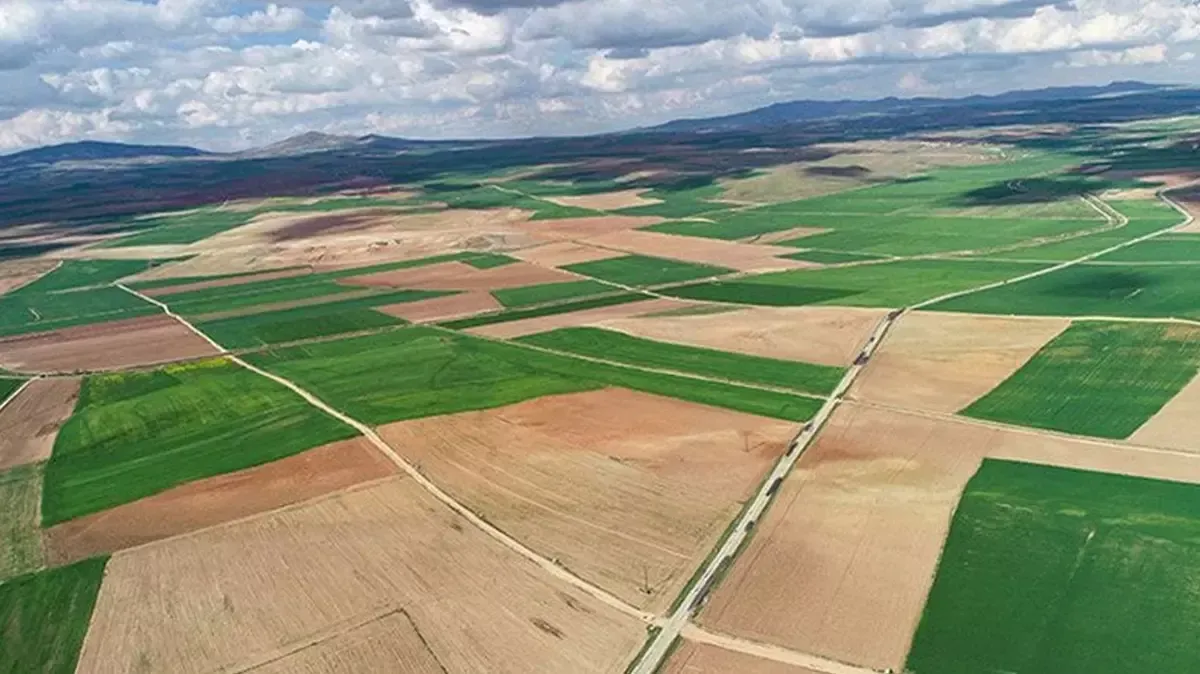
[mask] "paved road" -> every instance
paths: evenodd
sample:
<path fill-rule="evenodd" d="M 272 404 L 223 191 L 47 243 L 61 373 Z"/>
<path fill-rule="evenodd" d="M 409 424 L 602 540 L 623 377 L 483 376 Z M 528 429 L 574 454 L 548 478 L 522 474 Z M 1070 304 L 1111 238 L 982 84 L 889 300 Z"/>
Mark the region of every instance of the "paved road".
<path fill-rule="evenodd" d="M 732 562 L 734 555 L 749 533 L 748 524 L 759 520 L 781 482 L 830 416 L 866 364 L 860 361 L 849 369 L 833 393 L 813 418 L 805 425 L 788 450 L 778 461 L 757 493 L 734 524 L 730 534 L 684 596 L 676 611 L 668 617 L 635 667 L 631 670 L 631 674 L 652 674 L 666 656 L 671 645 L 687 625 L 691 616 L 703 601 L 718 571 Z M 894 312 L 882 320 L 868 338 L 862 353 L 870 357 L 900 313 Z"/>
<path fill-rule="evenodd" d="M 165 304 L 121 284 L 116 284 L 119 288 L 159 307 L 205 340 L 227 358 L 245 368 L 282 385 L 296 393 L 313 406 L 356 429 L 380 451 L 417 483 L 445 505 L 506 547 L 537 565 L 551 575 L 573 586 L 615 609 L 651 624 L 657 617 L 632 606 L 610 593 L 586 581 L 531 549 L 481 518 L 424 476 L 411 464 L 397 453 L 370 427 L 331 407 L 311 393 L 285 378 L 257 367 L 245 361 L 212 339 L 181 316 L 177 315 Z"/>

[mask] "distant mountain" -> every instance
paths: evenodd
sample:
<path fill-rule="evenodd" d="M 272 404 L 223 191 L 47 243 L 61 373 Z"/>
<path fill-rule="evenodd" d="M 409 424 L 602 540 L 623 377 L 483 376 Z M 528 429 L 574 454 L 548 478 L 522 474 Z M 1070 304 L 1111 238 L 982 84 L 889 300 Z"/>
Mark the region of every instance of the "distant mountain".
<path fill-rule="evenodd" d="M 851 116 L 908 114 L 935 107 L 971 106 L 1000 107 L 1052 101 L 1077 100 L 1133 94 L 1170 89 L 1174 87 L 1131 81 L 1113 83 L 1103 86 L 1078 86 L 1012 91 L 992 96 L 976 95 L 959 98 L 922 97 L 906 99 L 893 97 L 871 100 L 837 100 L 833 101 L 801 100 L 779 103 L 741 113 L 709 118 L 676 120 L 644 130 L 670 132 L 705 132 L 743 130 L 753 128 L 773 127 L 800 122 Z"/>
<path fill-rule="evenodd" d="M 370 134 L 361 136 L 327 134 L 313 131 L 294 136 L 272 144 L 238 153 L 240 158 L 253 158 L 294 156 L 325 152 L 387 153 L 426 149 L 446 149 L 456 147 L 477 146 L 480 142 L 470 141 L 433 141 L 415 140 Z"/>
<path fill-rule="evenodd" d="M 191 147 L 178 146 L 137 145 L 111 142 L 81 141 L 37 148 L 0 157 L 0 167 L 7 168 L 54 164 L 66 161 L 88 161 L 127 160 L 157 158 L 180 158 L 204 156 L 210 153 Z"/>

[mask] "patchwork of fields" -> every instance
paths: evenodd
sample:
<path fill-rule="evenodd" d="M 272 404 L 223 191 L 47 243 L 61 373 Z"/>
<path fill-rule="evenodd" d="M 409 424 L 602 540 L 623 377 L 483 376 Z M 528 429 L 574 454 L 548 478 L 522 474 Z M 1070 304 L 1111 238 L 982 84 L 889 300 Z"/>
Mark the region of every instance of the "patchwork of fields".
<path fill-rule="evenodd" d="M 37 236 L 13 249 L 39 263 L 0 272 L 0 672 L 623 672 L 830 674 L 862 668 L 920 673 L 1194 672 L 1200 476 L 1200 275 L 1200 236 L 1178 227 L 1184 216 L 1137 171 L 1112 168 L 1127 152 L 1083 132 L 1053 136 L 885 141 L 855 149 L 804 148 L 779 167 L 749 152 L 745 172 L 718 173 L 706 164 L 623 173 L 621 161 L 484 169 L 451 165 L 406 185 L 238 201 L 105 223 L 99 234 L 45 249 Z"/>

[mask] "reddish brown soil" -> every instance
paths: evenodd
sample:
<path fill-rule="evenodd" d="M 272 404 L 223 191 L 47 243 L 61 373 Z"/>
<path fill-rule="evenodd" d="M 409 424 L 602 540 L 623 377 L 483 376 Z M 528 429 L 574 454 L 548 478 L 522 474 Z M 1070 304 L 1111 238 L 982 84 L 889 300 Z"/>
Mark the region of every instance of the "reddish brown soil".
<path fill-rule="evenodd" d="M 518 262 L 488 269 L 478 269 L 461 262 L 447 262 L 415 268 L 384 272 L 342 279 L 340 283 L 356 286 L 443 290 L 486 291 L 540 284 L 579 280 L 578 276 L 559 270 L 546 268 L 523 262 Z"/>
<path fill-rule="evenodd" d="M 156 495 L 57 525 L 45 531 L 47 557 L 51 564 L 61 564 L 95 555 L 108 553 L 231 521 L 337 491 L 354 485 L 395 474 L 397 467 L 362 437 L 326 445 L 271 463 L 179 486 Z"/>
<path fill-rule="evenodd" d="M 0 470 L 47 459 L 50 455 L 59 429 L 73 412 L 80 388 L 80 380 L 76 378 L 52 378 L 36 380 L 30 383 L 0 411 Z"/>
<path fill-rule="evenodd" d="M 684 640 L 664 666 L 664 674 L 820 674 L 815 670 L 778 662 L 723 649 L 716 646 Z"/>
<path fill-rule="evenodd" d="M 562 241 L 511 252 L 511 255 L 531 263 L 549 267 L 560 267 L 568 265 L 623 256 L 623 252 L 598 248 L 567 241 Z"/>
<path fill-rule="evenodd" d="M 407 303 L 402 303 L 377 307 L 375 310 L 416 323 L 450 319 L 502 308 L 501 304 L 488 292 L 470 292 Z"/>
<path fill-rule="evenodd" d="M 269 272 L 246 277 L 239 277 L 210 280 L 151 289 L 140 291 L 144 294 L 153 297 L 157 297 L 196 290 L 239 285 L 247 283 L 300 276 L 312 273 L 312 269 L 305 267 Z"/>
<path fill-rule="evenodd" d="M 585 239 L 584 243 L 633 253 L 722 266 L 741 271 L 756 271 L 781 270 L 816 267 L 816 264 L 785 259 L 777 256 L 796 252 L 794 249 L 657 233 L 632 230 L 625 230 Z"/>
<path fill-rule="evenodd" d="M 12 337 L 0 340 L 0 367 L 22 372 L 71 372 L 116 369 L 218 355 L 213 347 L 174 318 L 164 315 L 146 317 L 68 328 L 56 331 Z"/>

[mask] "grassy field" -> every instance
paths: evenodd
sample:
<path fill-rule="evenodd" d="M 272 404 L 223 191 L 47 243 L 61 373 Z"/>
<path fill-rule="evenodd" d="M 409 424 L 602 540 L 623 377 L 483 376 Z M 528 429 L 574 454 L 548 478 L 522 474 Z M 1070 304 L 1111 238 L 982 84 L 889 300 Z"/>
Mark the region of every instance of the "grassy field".
<path fill-rule="evenodd" d="M 399 290 L 350 299 L 207 321 L 196 322 L 197 327 L 223 346 L 233 349 L 245 349 L 405 324 L 404 320 L 373 310 L 375 307 L 427 299 L 453 293 L 416 290 Z"/>
<path fill-rule="evenodd" d="M 144 372 L 129 372 L 86 377 L 74 415 L 63 425 L 46 468 L 42 507 L 43 526 L 47 526 L 142 498 L 184 483 L 269 462 L 319 445 L 354 436 L 354 430 L 316 410 L 284 387 L 227 361 L 218 359 Z"/>
<path fill-rule="evenodd" d="M 42 463 L 17 466 L 0 473 L 0 582 L 14 576 L 35 570 L 43 564 L 43 557 L 37 512 L 40 499 L 42 479 Z"/>
<path fill-rule="evenodd" d="M 902 307 L 945 294 L 1015 277 L 1042 268 L 1041 264 L 982 261 L 929 259 L 901 261 L 814 270 L 797 270 L 740 278 L 734 281 L 718 281 L 688 285 L 662 290 L 662 294 L 691 299 L 774 306 L 793 306 L 819 304 L 878 307 Z"/>
<path fill-rule="evenodd" d="M 89 289 L 57 293 L 33 293 L 15 292 L 0 297 L 0 336 L 45 331 L 78 325 L 137 317 L 162 312 L 159 308 L 115 287 L 101 287 Z"/>
<path fill-rule="evenodd" d="M 1096 258 L 1100 262 L 1187 262 L 1200 264 L 1200 237 L 1195 234 L 1186 234 L 1172 235 L 1168 234 L 1115 251 Z"/>
<path fill-rule="evenodd" d="M 247 272 L 230 273 L 207 276 L 178 277 L 125 283 L 128 287 L 138 290 L 148 290 L 202 282 L 235 278 L 243 278 L 249 281 L 253 281 L 255 277 L 282 271 L 305 268 L 300 266 L 293 266 Z"/>
<path fill-rule="evenodd" d="M 1120 228 L 1045 244 L 992 253 L 979 257 L 993 259 L 1033 260 L 1052 262 L 1060 262 L 1075 259 L 1178 224 L 1184 219 L 1180 213 L 1161 201 L 1153 200 L 1116 200 L 1107 203 L 1130 220 L 1128 224 Z"/>
<path fill-rule="evenodd" d="M 992 391 L 963 410 L 967 416 L 1085 435 L 1125 439 L 1160 409 L 1194 377 L 1200 367 L 1200 328 L 1147 323 L 1077 322 L 1035 354 L 1031 360 Z"/>
<path fill-rule="evenodd" d="M 66 260 L 58 268 L 14 292 L 13 294 L 32 295 L 70 290 L 86 287 L 108 285 L 120 279 L 146 270 L 159 265 L 164 261 L 146 260 Z"/>
<path fill-rule="evenodd" d="M 790 419 L 809 419 L 821 403 L 815 399 L 592 362 L 425 327 L 413 327 L 381 334 L 276 350 L 248 356 L 253 363 L 294 380 L 352 416 L 373 424 L 496 407 L 546 395 L 618 386 L 764 415 Z M 378 373 L 385 368 L 394 375 L 382 379 Z"/>
<path fill-rule="evenodd" d="M 732 269 L 711 265 L 684 262 L 668 259 L 637 255 L 629 255 L 620 257 L 568 265 L 563 269 L 613 283 L 631 286 L 648 286 L 678 282 L 733 273 Z"/>
<path fill-rule="evenodd" d="M 813 262 L 821 264 L 839 264 L 875 260 L 881 259 L 881 256 L 862 253 L 854 253 L 815 249 L 779 256 L 788 259 Z"/>
<path fill-rule="evenodd" d="M 457 330 L 513 321 L 585 310 L 647 300 L 651 299 L 651 296 L 633 292 L 623 293 L 529 308 L 510 309 L 496 313 L 470 317 L 448 321 L 440 324 L 444 327 Z"/>
<path fill-rule="evenodd" d="M 0 376 L 0 403 L 8 399 L 26 380 L 22 378 L 6 376 Z"/>
<path fill-rule="evenodd" d="M 1127 674 L 1133 672 L 1184 674 L 1200 670 L 1195 631 L 1200 616 L 1200 488 L 1195 485 L 1026 464 L 987 460 L 969 483 L 956 512 L 934 584 L 905 667 L 916 674 L 961 674 L 965 672 L 1019 672 L 1023 674 Z"/>
<path fill-rule="evenodd" d="M 545 348 L 634 365 L 693 374 L 749 384 L 757 384 L 790 389 L 815 394 L 827 394 L 835 388 L 844 373 L 844 369 L 792 361 L 774 359 L 644 339 L 619 332 L 589 327 L 559 329 L 518 338 L 517 341 Z"/>
<path fill-rule="evenodd" d="M 515 308 L 609 293 L 620 292 L 619 288 L 592 280 L 560 282 L 498 290 L 491 293 L 505 307 Z"/>
<path fill-rule="evenodd" d="M 1085 263 L 1024 281 L 953 299 L 933 305 L 934 310 L 980 313 L 1067 316 L 1170 317 L 1200 318 L 1200 268 L 1190 265 L 1098 265 Z"/>
<path fill-rule="evenodd" d="M 10 673 L 73 674 L 101 584 L 107 558 L 92 558 L 72 565 L 21 576 L 0 584 L 0 621 L 3 637 L 0 653 L 0 671 Z"/>
<path fill-rule="evenodd" d="M 151 229 L 103 243 L 96 247 L 111 248 L 158 245 L 183 245 L 193 243 L 245 224 L 255 217 L 258 213 L 253 211 L 234 211 L 203 210 L 193 213 L 155 218 L 151 222 L 139 221 L 139 226 L 151 227 Z"/>
<path fill-rule="evenodd" d="M 733 207 L 733 204 L 713 202 L 709 200 L 722 198 L 724 190 L 718 185 L 706 185 L 697 187 L 680 189 L 661 188 L 648 190 L 640 195 L 644 198 L 661 200 L 661 203 L 633 207 L 619 210 L 618 213 L 630 215 L 655 216 L 670 218 L 680 218 L 726 210 Z"/>
<path fill-rule="evenodd" d="M 488 269 L 503 266 L 517 262 L 517 259 L 506 255 L 491 253 L 480 253 L 464 256 L 463 262 L 477 269 Z"/>

